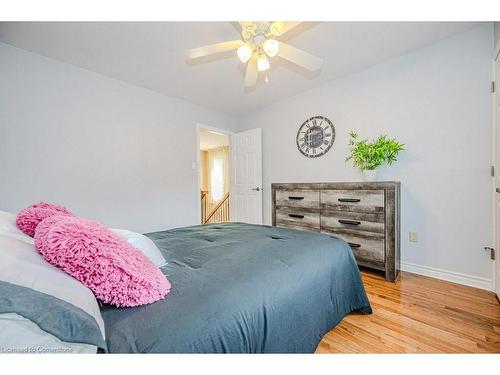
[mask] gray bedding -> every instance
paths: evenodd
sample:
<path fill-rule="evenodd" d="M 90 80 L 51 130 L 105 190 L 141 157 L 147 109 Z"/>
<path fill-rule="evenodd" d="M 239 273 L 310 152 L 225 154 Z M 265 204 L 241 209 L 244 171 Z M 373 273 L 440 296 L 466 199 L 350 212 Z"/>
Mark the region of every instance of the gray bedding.
<path fill-rule="evenodd" d="M 116 308 L 104 305 L 101 311 L 106 327 L 106 340 L 109 352 L 172 353 L 310 353 L 314 352 L 323 335 L 335 326 L 349 312 L 356 310 L 369 314 L 371 310 L 351 248 L 342 240 L 326 235 L 279 228 L 238 223 L 228 223 L 189 227 L 148 234 L 161 250 L 169 264 L 161 268 L 172 284 L 172 289 L 165 299 L 152 304 L 133 308 Z"/>
<path fill-rule="evenodd" d="M 53 335 L 59 339 L 65 342 L 90 344 L 95 346 L 101 351 L 106 351 L 106 346 L 102 334 L 95 318 L 76 306 L 51 295 L 43 293 L 33 289 L 3 281 L 0 281 L 0 314 L 9 313 L 15 313 L 33 322 L 42 330 Z"/>

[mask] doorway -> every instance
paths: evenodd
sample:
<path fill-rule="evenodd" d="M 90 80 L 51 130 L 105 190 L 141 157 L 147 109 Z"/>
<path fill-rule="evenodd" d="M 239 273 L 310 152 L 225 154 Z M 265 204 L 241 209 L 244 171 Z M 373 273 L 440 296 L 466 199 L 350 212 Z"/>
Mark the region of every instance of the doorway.
<path fill-rule="evenodd" d="M 231 169 L 230 162 L 230 133 L 224 130 L 198 125 L 199 155 L 199 161 L 198 166 L 200 194 L 200 224 L 227 222 L 231 221 L 230 206 L 231 200 L 230 185 L 230 174 Z"/>

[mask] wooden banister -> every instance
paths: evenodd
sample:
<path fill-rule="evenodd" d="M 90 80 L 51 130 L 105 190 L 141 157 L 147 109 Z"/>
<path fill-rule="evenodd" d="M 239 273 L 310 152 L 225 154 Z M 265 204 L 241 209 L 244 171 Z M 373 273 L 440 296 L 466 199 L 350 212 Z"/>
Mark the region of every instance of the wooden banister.
<path fill-rule="evenodd" d="M 225 222 L 229 221 L 229 198 L 230 194 L 228 191 L 224 196 L 219 202 L 211 211 L 204 220 L 203 223 L 204 224 L 211 222 Z"/>
<path fill-rule="evenodd" d="M 201 222 L 203 225 L 206 218 L 207 212 L 207 208 L 208 192 L 206 191 L 201 190 Z"/>

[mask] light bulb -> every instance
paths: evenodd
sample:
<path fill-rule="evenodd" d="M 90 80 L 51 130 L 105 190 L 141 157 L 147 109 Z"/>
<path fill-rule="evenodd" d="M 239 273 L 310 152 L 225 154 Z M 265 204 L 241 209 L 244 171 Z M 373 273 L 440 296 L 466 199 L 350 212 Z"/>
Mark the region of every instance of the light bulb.
<path fill-rule="evenodd" d="M 237 50 L 237 54 L 240 60 L 244 63 L 248 62 L 248 61 L 251 57 L 253 53 L 253 49 L 251 47 L 249 43 L 245 43 L 245 44 L 238 48 Z"/>
<path fill-rule="evenodd" d="M 263 48 L 265 52 L 269 57 L 273 57 L 277 55 L 279 51 L 279 43 L 277 40 L 271 39 L 267 39 L 263 44 Z"/>
<path fill-rule="evenodd" d="M 269 60 L 265 54 L 259 54 L 257 64 L 257 68 L 259 72 L 264 71 L 270 68 Z"/>

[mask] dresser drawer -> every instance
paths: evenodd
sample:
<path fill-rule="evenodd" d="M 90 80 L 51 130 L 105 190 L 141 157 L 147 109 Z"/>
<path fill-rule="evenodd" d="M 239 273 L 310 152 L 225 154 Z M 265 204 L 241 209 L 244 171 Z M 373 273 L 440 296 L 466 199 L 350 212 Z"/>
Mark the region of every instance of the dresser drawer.
<path fill-rule="evenodd" d="M 314 210 L 301 208 L 285 207 L 280 207 L 276 209 L 276 224 L 277 226 L 293 228 L 294 229 L 300 229 L 316 231 L 320 231 L 320 217 L 319 210 Z"/>
<path fill-rule="evenodd" d="M 276 206 L 298 207 L 311 208 L 320 208 L 320 203 L 319 196 L 320 194 L 318 190 L 276 190 Z"/>
<path fill-rule="evenodd" d="M 385 247 L 384 239 L 380 238 L 364 238 L 360 236 L 354 234 L 342 233 L 332 233 L 331 231 L 327 231 L 328 234 L 332 234 L 346 241 L 352 249 L 353 253 L 358 261 L 362 261 L 364 260 L 366 264 L 376 264 L 385 261 L 385 256 L 384 245 Z"/>
<path fill-rule="evenodd" d="M 375 213 L 384 212 L 385 201 L 384 194 L 384 190 L 324 190 L 320 192 L 321 209 L 330 209 L 340 211 Z"/>
<path fill-rule="evenodd" d="M 352 232 L 359 232 L 376 233 L 382 236 L 385 234 L 384 213 L 361 213 L 345 211 L 321 209 L 321 228 L 327 230 L 335 231 L 342 230 L 348 230 Z"/>

